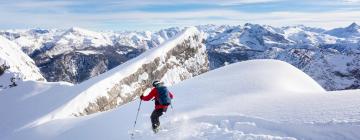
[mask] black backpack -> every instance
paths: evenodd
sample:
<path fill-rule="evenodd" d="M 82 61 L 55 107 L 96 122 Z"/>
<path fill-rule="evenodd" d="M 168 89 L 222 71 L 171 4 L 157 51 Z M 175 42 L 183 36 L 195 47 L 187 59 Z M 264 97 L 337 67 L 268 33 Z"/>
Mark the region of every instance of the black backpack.
<path fill-rule="evenodd" d="M 166 86 L 160 86 L 156 87 L 157 90 L 159 95 L 158 96 L 157 102 L 158 101 L 160 105 L 166 105 L 166 106 L 171 104 L 171 100 L 170 93 L 167 88 Z"/>

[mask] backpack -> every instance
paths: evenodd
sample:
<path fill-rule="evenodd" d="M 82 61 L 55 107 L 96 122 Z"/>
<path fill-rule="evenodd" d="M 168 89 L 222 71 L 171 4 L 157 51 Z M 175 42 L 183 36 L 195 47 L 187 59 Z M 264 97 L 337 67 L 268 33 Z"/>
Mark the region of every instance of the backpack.
<path fill-rule="evenodd" d="M 156 87 L 159 95 L 158 96 L 157 102 L 158 101 L 160 105 L 170 105 L 171 103 L 171 99 L 170 94 L 166 86 L 158 86 L 160 87 Z"/>

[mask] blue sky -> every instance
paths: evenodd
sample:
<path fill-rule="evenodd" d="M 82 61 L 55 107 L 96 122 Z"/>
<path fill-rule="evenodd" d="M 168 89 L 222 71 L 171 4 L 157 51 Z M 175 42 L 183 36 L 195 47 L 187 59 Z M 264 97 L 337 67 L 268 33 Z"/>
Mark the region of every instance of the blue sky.
<path fill-rule="evenodd" d="M 219 24 L 242 25 L 249 22 L 250 23 L 265 24 L 275 26 L 280 26 L 304 24 L 308 26 L 319 27 L 328 29 L 336 27 L 346 26 L 354 22 L 360 22 L 360 0 L 195 0 L 95 0 L 2 0 L 0 3 L 0 29 L 31 28 L 69 28 L 73 26 L 96 30 L 154 30 L 174 26 L 187 26 L 203 24 Z"/>

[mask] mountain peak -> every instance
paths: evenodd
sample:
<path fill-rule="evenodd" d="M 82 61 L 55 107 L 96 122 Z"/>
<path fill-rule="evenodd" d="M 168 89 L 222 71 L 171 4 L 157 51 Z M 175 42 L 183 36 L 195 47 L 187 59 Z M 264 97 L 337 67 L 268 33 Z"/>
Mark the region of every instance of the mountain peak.
<path fill-rule="evenodd" d="M 68 29 L 68 32 L 79 32 L 77 33 L 85 32 L 89 32 L 89 30 L 87 30 L 82 28 L 76 27 L 72 27 Z M 90 31 L 90 32 L 91 32 L 92 31 Z"/>
<path fill-rule="evenodd" d="M 354 22 L 352 24 L 347 27 L 347 29 L 360 29 L 360 26 Z"/>
<path fill-rule="evenodd" d="M 359 37 L 360 35 L 360 26 L 354 22 L 352 24 L 347 27 L 343 28 L 336 28 L 328 31 L 325 33 L 338 37 L 346 37 L 344 38 L 353 37 Z"/>
<path fill-rule="evenodd" d="M 99 36 L 99 33 L 94 31 L 92 31 L 85 29 L 77 27 L 73 27 L 69 28 L 66 32 L 66 34 L 71 33 L 80 35 L 91 36 Z"/>
<path fill-rule="evenodd" d="M 50 32 L 48 29 L 36 28 L 32 29 L 30 29 L 30 32 L 41 34 L 45 34 Z"/>
<path fill-rule="evenodd" d="M 266 30 L 262 25 L 249 23 L 245 23 L 244 25 L 244 29 L 245 29 L 248 30 L 246 29 L 253 30 Z"/>
<path fill-rule="evenodd" d="M 258 24 L 246 23 L 243 25 L 245 26 L 253 27 L 262 26 Z"/>

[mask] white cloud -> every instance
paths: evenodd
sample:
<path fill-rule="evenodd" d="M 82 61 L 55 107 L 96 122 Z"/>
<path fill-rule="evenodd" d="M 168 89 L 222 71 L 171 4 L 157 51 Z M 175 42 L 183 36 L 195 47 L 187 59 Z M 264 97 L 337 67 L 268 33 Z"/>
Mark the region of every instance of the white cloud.
<path fill-rule="evenodd" d="M 344 2 L 349 3 L 360 3 L 360 0 L 343 0 Z"/>
<path fill-rule="evenodd" d="M 262 3 L 266 3 L 280 1 L 285 1 L 283 0 L 125 0 L 121 1 L 115 1 L 111 3 L 122 5 L 125 6 L 132 6 L 149 5 L 153 5 L 172 4 L 186 4 L 184 3 L 191 4 L 208 4 L 227 5 L 234 5 L 243 4 Z"/>
<path fill-rule="evenodd" d="M 360 0 L 341 0 L 339 1 L 341 2 L 336 4 L 351 6 L 354 7 L 356 7 L 360 6 Z"/>
<path fill-rule="evenodd" d="M 23 24 L 31 26 L 38 26 L 56 28 L 67 28 L 72 26 L 76 26 L 99 29 L 98 24 L 105 24 L 110 22 L 113 24 L 120 24 L 129 23 L 161 27 L 172 25 L 183 26 L 203 24 L 243 24 L 247 22 L 272 25 L 277 26 L 295 25 L 300 24 L 325 28 L 330 28 L 349 25 L 352 22 L 360 22 L 358 15 L 360 15 L 360 11 L 338 11 L 318 13 L 294 12 L 274 12 L 263 14 L 265 13 L 247 13 L 230 10 L 204 10 L 202 11 L 176 12 L 155 13 L 147 12 L 130 12 L 108 13 L 86 14 L 61 13 L 57 14 L 36 14 L 38 15 L 24 13 L 20 14 L 7 13 L 1 12 L 0 17 L 10 17 L 8 18 L 1 18 L 0 23 L 4 24 L 5 23 L 18 25 L 19 24 Z M 210 18 L 212 17 L 220 17 L 218 18 Z"/>
<path fill-rule="evenodd" d="M 352 22 L 360 22 L 358 15 L 360 15 L 360 11 L 353 11 L 349 10 L 325 12 L 279 12 L 257 13 L 250 13 L 232 10 L 221 9 L 217 10 L 203 10 L 172 12 L 153 12 L 129 11 L 106 13 L 77 13 L 69 12 L 64 7 L 75 3 L 71 1 L 43 1 L 43 3 L 34 3 L 26 4 L 30 2 L 20 3 L 13 3 L 12 5 L 4 6 L 0 6 L 0 17 L 6 17 L 4 18 L 0 18 L 0 28 L 38 27 L 51 28 L 68 28 L 74 26 L 78 26 L 93 29 L 108 29 L 121 30 L 129 28 L 130 29 L 156 29 L 171 26 L 185 26 L 203 24 L 225 24 L 240 25 L 248 22 L 252 23 L 265 24 L 276 26 L 281 26 L 303 24 L 308 26 L 312 26 L 326 28 L 332 28 L 342 26 L 346 26 Z M 264 2 L 272 2 L 275 0 L 224 0 L 221 4 L 226 4 Z M 15 8 L 14 7 L 25 9 L 31 9 L 35 7 L 41 8 L 42 7 L 56 12 L 44 12 L 36 13 L 22 12 Z M 144 4 L 150 3 L 155 0 L 138 0 L 137 2 Z M 202 1 L 198 1 L 184 0 L 182 2 L 193 2 L 205 3 Z M 174 0 L 158 0 L 159 3 L 166 1 L 170 3 Z M 208 3 L 216 3 L 216 0 L 209 0 Z M 121 1 L 116 3 L 118 4 L 130 1 Z"/>
<path fill-rule="evenodd" d="M 26 1 L 18 2 L 6 3 L 6 6 L 14 7 L 19 8 L 51 8 L 57 8 L 71 5 L 76 4 L 76 2 L 66 1 L 59 1 L 53 0 L 55 1 Z"/>

